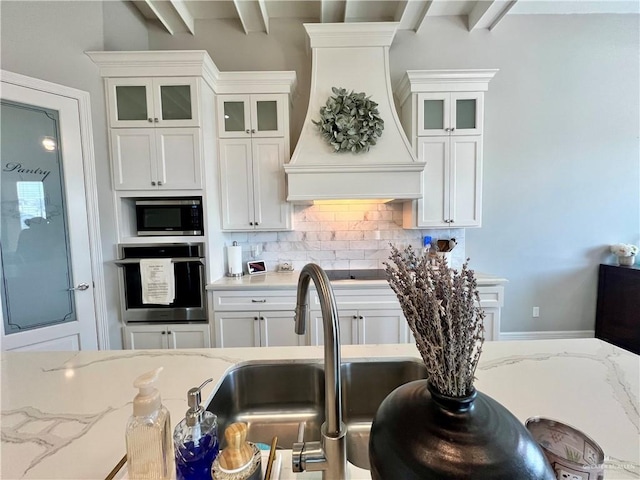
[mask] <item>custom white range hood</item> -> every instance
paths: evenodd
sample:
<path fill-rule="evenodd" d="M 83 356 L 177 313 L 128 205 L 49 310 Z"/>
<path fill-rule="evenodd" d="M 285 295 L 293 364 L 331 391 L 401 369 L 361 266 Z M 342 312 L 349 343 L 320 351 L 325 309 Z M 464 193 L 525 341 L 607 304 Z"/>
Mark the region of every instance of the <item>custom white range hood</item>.
<path fill-rule="evenodd" d="M 422 197 L 421 173 L 424 169 L 424 163 L 418 162 L 400 124 L 393 101 L 389 70 L 388 53 L 399 23 L 363 23 L 341 24 L 305 24 L 312 51 L 312 75 L 309 105 L 301 134 L 290 163 L 284 166 L 288 179 L 288 202 L 306 202 L 316 200 L 355 199 L 413 199 Z M 378 104 L 379 113 L 384 122 L 384 129 L 376 144 L 367 153 L 335 152 L 311 120 L 320 120 L 320 109 L 332 94 L 332 87 L 344 88 L 349 91 L 363 92 Z"/>

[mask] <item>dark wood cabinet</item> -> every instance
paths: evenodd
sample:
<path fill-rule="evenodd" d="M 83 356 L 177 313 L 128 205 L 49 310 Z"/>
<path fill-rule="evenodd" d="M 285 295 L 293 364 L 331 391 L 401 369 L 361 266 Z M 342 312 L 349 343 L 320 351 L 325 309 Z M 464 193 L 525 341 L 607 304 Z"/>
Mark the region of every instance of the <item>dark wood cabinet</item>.
<path fill-rule="evenodd" d="M 601 264 L 599 270 L 598 293 L 596 316 L 595 336 L 608 342 L 640 355 L 640 267 L 626 267 Z"/>

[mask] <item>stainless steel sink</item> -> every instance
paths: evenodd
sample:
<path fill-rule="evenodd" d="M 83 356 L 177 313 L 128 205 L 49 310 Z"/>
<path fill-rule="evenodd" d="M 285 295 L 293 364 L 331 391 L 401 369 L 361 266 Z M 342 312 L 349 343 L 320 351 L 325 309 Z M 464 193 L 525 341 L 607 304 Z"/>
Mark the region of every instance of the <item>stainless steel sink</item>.
<path fill-rule="evenodd" d="M 369 458 L 368 454 L 369 436 L 372 422 L 379 406 L 388 394 L 401 385 L 416 380 L 426 378 L 426 369 L 423 363 L 417 360 L 390 360 L 386 361 L 362 362 L 350 362 L 342 364 L 343 412 L 343 420 L 347 426 L 347 436 L 346 441 L 348 462 L 362 468 L 369 470 Z"/>
<path fill-rule="evenodd" d="M 306 363 L 274 362 L 276 363 L 244 364 L 227 373 L 206 409 L 218 415 L 218 431 L 224 447 L 223 431 L 228 425 L 235 422 L 245 422 L 248 426 L 247 439 L 252 442 L 270 444 L 273 436 L 278 435 L 278 446 L 289 449 L 297 439 L 299 425 L 304 423 L 304 440 L 320 440 L 320 428 L 324 420 L 324 372 L 320 363 Z"/>
<path fill-rule="evenodd" d="M 268 363 L 251 363 L 240 365 L 226 375 L 206 408 L 218 416 L 218 426 L 221 438 L 226 426 L 239 420 L 248 424 L 248 441 L 269 444 L 274 435 L 278 436 L 278 446 L 290 449 L 296 441 L 300 424 L 304 425 L 304 441 L 316 441 L 320 439 L 320 427 L 324 420 L 324 372 L 321 363 L 284 361 Z M 341 364 L 343 420 L 347 427 L 347 457 L 349 462 L 361 468 L 369 468 L 368 452 L 369 432 L 373 418 L 382 400 L 399 385 L 426 377 L 426 369 L 421 361 L 412 359 L 368 361 L 353 360 Z"/>

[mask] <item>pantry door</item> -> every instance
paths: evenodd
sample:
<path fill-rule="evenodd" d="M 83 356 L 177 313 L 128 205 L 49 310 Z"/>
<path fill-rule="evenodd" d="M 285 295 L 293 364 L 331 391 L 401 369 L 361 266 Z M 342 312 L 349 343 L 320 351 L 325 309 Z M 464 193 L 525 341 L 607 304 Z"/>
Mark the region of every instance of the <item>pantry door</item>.
<path fill-rule="evenodd" d="M 98 348 L 94 286 L 87 209 L 79 103 L 77 99 L 9 82 L 3 72 L 0 96 L 1 206 L 0 227 L 2 272 L 2 350 L 89 350 Z"/>

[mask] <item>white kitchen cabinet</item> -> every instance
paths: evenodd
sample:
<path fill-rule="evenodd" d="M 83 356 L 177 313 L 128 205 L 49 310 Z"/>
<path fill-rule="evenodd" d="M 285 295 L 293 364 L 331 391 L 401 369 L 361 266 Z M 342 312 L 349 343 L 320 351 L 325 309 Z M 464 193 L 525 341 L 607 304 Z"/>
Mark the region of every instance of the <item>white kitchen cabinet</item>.
<path fill-rule="evenodd" d="M 292 230 L 292 208 L 290 203 L 286 201 L 286 184 L 283 166 L 288 153 L 284 138 L 254 138 L 252 139 L 223 139 L 219 141 L 220 147 L 222 229 L 228 231 L 267 230 L 269 231 Z"/>
<path fill-rule="evenodd" d="M 482 136 L 429 136 L 419 138 L 417 146 L 418 155 L 426 164 L 423 176 L 424 199 L 405 203 L 403 213 L 403 227 L 408 228 L 416 227 L 425 228 L 436 228 L 444 226 L 463 227 L 476 227 L 481 225 L 482 182 Z"/>
<path fill-rule="evenodd" d="M 345 310 L 339 309 L 339 315 L 340 337 L 342 345 L 359 344 L 375 344 L 406 343 L 410 342 L 410 332 L 404 316 L 400 309 L 368 309 L 364 308 L 360 310 Z M 320 310 L 311 310 L 310 315 L 312 328 L 310 341 L 312 345 L 324 345 L 322 314 Z"/>
<path fill-rule="evenodd" d="M 235 347 L 302 346 L 308 344 L 307 335 L 296 335 L 294 328 L 294 311 L 268 311 L 222 312 L 216 312 L 214 316 L 216 337 L 216 347 Z"/>
<path fill-rule="evenodd" d="M 341 344 L 368 344 L 407 343 L 410 338 L 409 328 L 396 296 L 387 285 L 383 288 L 333 289 L 339 314 Z M 310 341 L 312 345 L 323 345 L 323 326 L 319 300 L 317 294 L 313 293 L 310 306 L 311 332 Z"/>
<path fill-rule="evenodd" d="M 480 301 L 479 305 L 481 306 L 485 313 L 484 325 L 485 331 L 485 340 L 500 340 L 501 310 L 504 304 L 504 287 L 497 284 L 495 285 L 488 285 L 478 286 L 478 290 Z"/>
<path fill-rule="evenodd" d="M 125 77 L 123 78 L 107 78 L 106 84 L 109 118 L 109 123 L 112 128 L 159 127 L 185 127 L 200 126 L 198 83 L 196 77 Z"/>
<path fill-rule="evenodd" d="M 202 170 L 200 128 L 133 128 L 123 129 L 111 129 L 111 154 L 114 190 L 179 190 L 202 189 Z"/>
<path fill-rule="evenodd" d="M 483 133 L 483 121 L 484 101 L 482 92 L 429 92 L 417 94 L 417 108 L 418 136 L 465 135 L 479 135 Z"/>
<path fill-rule="evenodd" d="M 281 94 L 246 94 L 242 95 L 220 95 L 217 100 L 219 124 L 219 138 L 248 138 L 283 137 L 288 136 L 288 119 L 287 108 L 288 96 Z"/>
<path fill-rule="evenodd" d="M 430 71 L 408 71 L 398 86 L 397 93 L 401 107 L 401 120 L 404 130 L 415 149 L 418 159 L 427 163 L 422 175 L 424 195 L 422 199 L 406 202 L 403 207 L 403 228 L 480 227 L 482 206 L 482 177 L 484 118 L 484 93 L 497 70 L 434 70 Z"/>
<path fill-rule="evenodd" d="M 309 334 L 301 336 L 295 334 L 294 325 L 294 311 L 296 303 L 296 288 L 291 288 L 279 290 L 260 290 L 239 288 L 232 290 L 215 290 L 211 293 L 212 297 L 211 303 L 214 313 L 213 318 L 215 343 L 215 347 L 276 346 L 285 346 L 308 345 Z"/>
<path fill-rule="evenodd" d="M 222 76 L 216 100 L 218 127 L 221 187 L 222 231 L 283 231 L 292 229 L 293 208 L 286 200 L 286 178 L 283 165 L 289 161 L 290 147 L 289 117 L 290 99 L 296 84 L 295 72 L 230 72 Z"/>
<path fill-rule="evenodd" d="M 211 347 L 210 331 L 208 324 L 161 324 L 159 325 L 130 325 L 123 328 L 124 343 L 125 349 L 161 349 L 196 348 L 207 348 Z"/>

